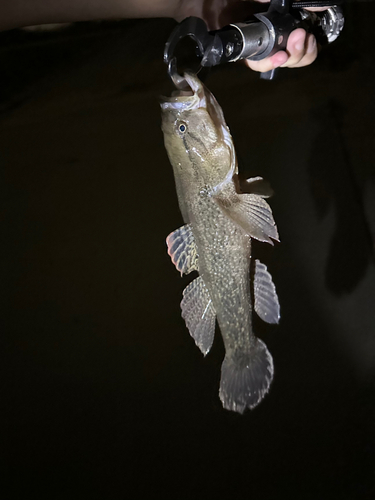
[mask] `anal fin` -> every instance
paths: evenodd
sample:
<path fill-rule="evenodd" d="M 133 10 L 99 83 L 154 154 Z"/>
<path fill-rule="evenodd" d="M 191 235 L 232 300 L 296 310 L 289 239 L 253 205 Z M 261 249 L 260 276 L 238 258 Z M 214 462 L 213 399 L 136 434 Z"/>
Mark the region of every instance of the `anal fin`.
<path fill-rule="evenodd" d="M 188 274 L 194 270 L 198 269 L 197 265 L 198 263 L 196 246 L 192 230 L 190 224 L 186 224 L 168 235 L 166 241 L 169 254 L 173 263 L 178 271 L 182 274 Z"/>
<path fill-rule="evenodd" d="M 280 315 L 280 308 L 275 286 L 269 273 L 266 266 L 256 259 L 255 262 L 254 287 L 254 308 L 259 317 L 264 321 L 271 324 L 275 324 L 279 323 Z"/>
<path fill-rule="evenodd" d="M 199 276 L 187 286 L 183 293 L 183 298 L 181 303 L 182 315 L 190 334 L 193 338 L 196 344 L 205 356 L 208 353 L 212 345 L 214 337 L 216 312 L 212 304 L 211 298 L 203 279 Z"/>

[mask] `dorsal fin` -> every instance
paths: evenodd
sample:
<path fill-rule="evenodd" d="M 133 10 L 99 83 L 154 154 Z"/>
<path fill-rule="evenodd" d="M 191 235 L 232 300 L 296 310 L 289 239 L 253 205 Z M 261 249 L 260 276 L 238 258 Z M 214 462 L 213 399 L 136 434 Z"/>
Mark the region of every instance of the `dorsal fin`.
<path fill-rule="evenodd" d="M 248 193 L 249 194 L 255 194 L 265 198 L 271 197 L 274 193 L 269 183 L 259 176 L 254 177 L 250 178 L 246 178 L 241 174 L 234 174 L 233 179 L 237 193 L 240 194 Z"/>
<path fill-rule="evenodd" d="M 265 322 L 273 324 L 278 324 L 280 317 L 280 308 L 275 286 L 269 273 L 266 266 L 257 259 L 255 261 L 254 288 L 254 308 L 259 317 Z"/>

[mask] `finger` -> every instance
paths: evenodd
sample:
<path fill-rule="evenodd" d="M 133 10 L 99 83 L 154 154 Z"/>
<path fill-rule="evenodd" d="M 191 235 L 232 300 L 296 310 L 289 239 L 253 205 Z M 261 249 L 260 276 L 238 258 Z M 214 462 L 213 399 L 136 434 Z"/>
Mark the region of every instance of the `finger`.
<path fill-rule="evenodd" d="M 306 38 L 306 52 L 302 59 L 296 64 L 292 66 L 291 67 L 295 68 L 310 65 L 315 60 L 318 54 L 317 44 L 315 38 L 312 34 L 308 34 Z"/>
<path fill-rule="evenodd" d="M 286 50 L 290 57 L 287 61 L 282 67 L 292 67 L 299 63 L 302 59 L 305 54 L 306 31 L 301 28 L 292 31 L 288 39 L 287 46 Z"/>
<path fill-rule="evenodd" d="M 289 57 L 287 53 L 283 51 L 279 51 L 271 57 L 266 58 L 260 61 L 255 61 L 245 60 L 245 64 L 253 70 L 260 72 L 266 72 L 278 67 L 282 65 L 287 62 L 288 58 Z"/>
<path fill-rule="evenodd" d="M 286 52 L 280 51 L 273 55 L 273 56 L 260 61 L 252 61 L 246 60 L 246 64 L 255 71 L 266 72 L 278 67 L 289 67 L 294 66 L 301 61 L 305 54 L 306 31 L 300 28 L 293 31 L 288 38 Z"/>
<path fill-rule="evenodd" d="M 312 12 L 321 12 L 329 9 L 331 7 L 325 6 L 326 7 L 322 6 L 324 7 L 310 7 L 305 9 Z"/>

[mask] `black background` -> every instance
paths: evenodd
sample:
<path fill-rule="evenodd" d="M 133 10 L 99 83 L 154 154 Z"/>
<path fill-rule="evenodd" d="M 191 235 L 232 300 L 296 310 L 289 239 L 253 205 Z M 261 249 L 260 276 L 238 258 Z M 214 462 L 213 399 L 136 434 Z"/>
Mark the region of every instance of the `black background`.
<path fill-rule="evenodd" d="M 163 45 L 175 23 L 170 20 L 147 20 L 106 23 L 83 23 L 53 34 L 13 31 L 1 35 L 0 64 L 2 96 L 0 104 L 1 222 L 1 411 L 2 499 L 218 499 L 374 499 L 374 379 L 375 364 L 374 257 L 375 225 L 374 180 L 374 62 L 371 30 L 365 29 L 374 17 L 373 2 L 347 4 L 347 25 L 339 41 L 325 50 L 311 67 L 283 71 L 275 82 L 266 82 L 240 64 L 213 69 L 205 82 L 220 102 L 230 127 L 243 171 L 268 178 L 276 193 L 270 201 L 282 241 L 273 248 L 255 244 L 254 254 L 267 264 L 277 286 L 282 317 L 278 328 L 255 322 L 256 333 L 267 343 L 275 361 L 275 378 L 270 392 L 256 409 L 241 416 L 223 410 L 217 393 L 224 349 L 218 333 L 211 353 L 203 359 L 180 318 L 179 301 L 189 278 L 180 278 L 166 254 L 165 237 L 182 224 L 176 198 L 172 172 L 163 145 L 158 97 L 171 91 L 162 59 Z"/>

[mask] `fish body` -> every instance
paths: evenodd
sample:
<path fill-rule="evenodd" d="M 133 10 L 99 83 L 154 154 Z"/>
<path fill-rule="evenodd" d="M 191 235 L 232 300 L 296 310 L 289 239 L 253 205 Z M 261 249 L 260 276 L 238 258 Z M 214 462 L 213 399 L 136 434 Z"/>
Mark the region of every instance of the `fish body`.
<path fill-rule="evenodd" d="M 168 251 L 177 269 L 183 274 L 196 270 L 200 275 L 184 290 L 181 304 L 182 314 L 191 335 L 205 356 L 210 349 L 213 341 L 216 318 L 221 331 L 226 352 L 222 366 L 219 396 L 225 408 L 239 413 L 258 404 L 268 390 L 273 376 L 273 360 L 265 344 L 254 335 L 252 327 L 253 303 L 257 312 L 266 322 L 275 323 L 279 321 L 279 306 L 274 284 L 265 266 L 256 260 L 254 283 L 250 287 L 251 237 L 270 243 L 279 238 L 271 211 L 265 199 L 271 191 L 261 177 L 255 177 L 246 181 L 239 178 L 235 152 L 232 139 L 221 109 L 214 97 L 195 75 L 186 74 L 185 78 L 191 88 L 191 92 L 164 99 L 162 103 L 162 127 L 166 149 L 173 168 L 179 204 L 185 225 L 170 234 L 167 239 Z"/>

